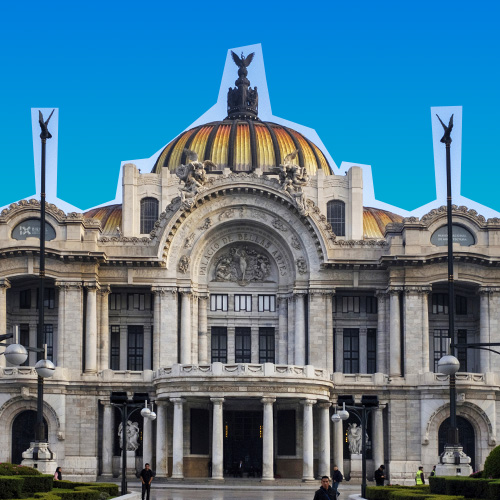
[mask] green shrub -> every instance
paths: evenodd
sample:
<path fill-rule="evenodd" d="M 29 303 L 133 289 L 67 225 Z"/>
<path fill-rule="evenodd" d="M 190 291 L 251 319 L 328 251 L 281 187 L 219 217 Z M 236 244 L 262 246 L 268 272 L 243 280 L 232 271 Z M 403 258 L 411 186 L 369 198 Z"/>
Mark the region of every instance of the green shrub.
<path fill-rule="evenodd" d="M 390 492 L 394 491 L 395 487 L 385 486 L 376 486 L 372 487 L 366 487 L 366 496 L 367 500 L 387 500 Z"/>
<path fill-rule="evenodd" d="M 446 494 L 446 477 L 442 476 L 431 476 L 433 477 L 429 477 L 429 481 L 430 491 L 433 494 L 442 494 L 440 495 Z"/>
<path fill-rule="evenodd" d="M 486 498 L 489 500 L 498 500 L 500 497 L 500 481 L 490 481 L 488 485 L 488 489 Z"/>
<path fill-rule="evenodd" d="M 36 499 L 41 500 L 61 500 L 61 497 L 56 494 L 52 492 L 36 492 L 38 493 L 34 493 L 34 499 L 23 499 L 26 500 L 32 500 Z"/>
<path fill-rule="evenodd" d="M 480 478 L 484 477 L 484 472 L 482 471 L 477 471 L 475 472 L 471 473 L 469 477 L 474 478 Z"/>
<path fill-rule="evenodd" d="M 22 491 L 24 495 L 27 493 L 30 494 L 36 492 L 50 492 L 53 487 L 53 476 L 44 474 L 45 475 L 31 476 L 27 475 L 23 477 L 24 482 Z"/>
<path fill-rule="evenodd" d="M 24 479 L 21 477 L 4 476 L 0 476 L 0 499 L 10 499 L 21 498 L 22 491 Z"/>
<path fill-rule="evenodd" d="M 90 487 L 94 488 L 101 492 L 105 492 L 110 496 L 119 496 L 119 487 L 117 484 L 111 483 L 93 483 Z"/>
<path fill-rule="evenodd" d="M 99 500 L 100 494 L 98 490 L 86 486 L 84 487 L 78 487 L 73 490 L 63 489 L 59 489 L 56 494 L 61 497 L 62 500 Z"/>
<path fill-rule="evenodd" d="M 462 495 L 468 498 L 487 498 L 489 480 L 485 479 L 476 479 L 468 477 L 452 477 L 454 478 L 446 477 L 446 495 Z"/>
<path fill-rule="evenodd" d="M 0 476 L 23 475 L 21 476 L 30 475 L 41 475 L 40 471 L 34 468 L 8 463 L 0 463 Z"/>
<path fill-rule="evenodd" d="M 486 459 L 484 467 L 484 477 L 489 478 L 500 478 L 500 446 L 496 446 L 490 453 Z"/>

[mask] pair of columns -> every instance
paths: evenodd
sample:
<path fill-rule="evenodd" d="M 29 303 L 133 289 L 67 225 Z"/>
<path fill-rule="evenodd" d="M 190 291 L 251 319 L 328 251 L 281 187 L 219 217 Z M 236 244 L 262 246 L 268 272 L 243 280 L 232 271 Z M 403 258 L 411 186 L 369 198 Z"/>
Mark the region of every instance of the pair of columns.
<path fill-rule="evenodd" d="M 223 431 L 224 427 L 223 420 L 223 408 L 224 398 L 220 397 L 209 398 L 213 405 L 212 432 L 212 480 L 223 480 L 223 440 L 224 436 Z M 273 404 L 276 398 L 263 398 L 261 401 L 263 405 L 263 444 L 262 477 L 262 481 L 269 481 L 274 480 L 274 440 L 273 417 Z M 171 402 L 174 404 L 173 423 L 173 444 L 172 467 L 172 478 L 176 479 L 180 479 L 184 477 L 183 463 L 184 456 L 183 451 L 184 447 L 183 424 L 183 405 L 187 399 L 183 398 L 171 398 Z"/>

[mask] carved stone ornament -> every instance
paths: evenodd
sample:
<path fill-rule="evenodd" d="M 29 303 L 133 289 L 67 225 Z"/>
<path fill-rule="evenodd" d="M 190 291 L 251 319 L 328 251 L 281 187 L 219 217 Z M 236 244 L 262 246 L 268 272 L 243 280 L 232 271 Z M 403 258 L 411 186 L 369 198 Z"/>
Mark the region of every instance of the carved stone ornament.
<path fill-rule="evenodd" d="M 293 162 L 298 155 L 298 150 L 296 150 L 286 156 L 283 163 L 278 167 L 279 173 L 279 180 L 282 188 L 293 200 L 301 215 L 307 215 L 307 211 L 305 201 L 305 196 L 302 188 L 307 185 L 309 181 L 309 177 L 306 171 L 305 167 L 301 167 Z"/>
<path fill-rule="evenodd" d="M 191 247 L 195 238 L 195 233 L 191 233 L 185 240 L 184 244 L 184 248 L 187 249 Z"/>
<path fill-rule="evenodd" d="M 184 255 L 180 258 L 180 259 L 178 263 L 178 270 L 183 274 L 187 273 L 188 269 L 189 269 L 190 259 L 188 256 Z"/>
<path fill-rule="evenodd" d="M 274 218 L 272 222 L 273 227 L 283 232 L 287 232 L 288 230 L 284 223 L 281 219 L 277 218 Z"/>
<path fill-rule="evenodd" d="M 306 274 L 307 272 L 307 265 L 306 261 L 303 257 L 299 257 L 296 261 L 296 263 L 299 274 Z"/>
<path fill-rule="evenodd" d="M 294 235 L 291 239 L 291 243 L 292 247 L 296 249 L 300 249 L 300 242 L 298 238 Z"/>
<path fill-rule="evenodd" d="M 237 247 L 230 247 L 229 250 L 219 257 L 215 265 L 214 277 L 214 281 L 225 281 L 237 283 L 243 287 L 251 282 L 262 282 L 266 280 L 270 274 L 271 270 L 270 260 L 267 256 L 248 246 L 239 246 Z"/>
<path fill-rule="evenodd" d="M 136 451 L 139 447 L 139 433 L 140 431 L 138 423 L 128 420 L 126 426 L 126 447 L 127 451 Z M 120 447 L 122 447 L 123 440 L 122 435 L 122 423 L 120 423 L 118 428 L 118 432 Z"/>
<path fill-rule="evenodd" d="M 207 230 L 211 227 L 212 223 L 211 219 L 210 218 L 206 218 L 204 222 L 198 229 L 203 231 Z"/>

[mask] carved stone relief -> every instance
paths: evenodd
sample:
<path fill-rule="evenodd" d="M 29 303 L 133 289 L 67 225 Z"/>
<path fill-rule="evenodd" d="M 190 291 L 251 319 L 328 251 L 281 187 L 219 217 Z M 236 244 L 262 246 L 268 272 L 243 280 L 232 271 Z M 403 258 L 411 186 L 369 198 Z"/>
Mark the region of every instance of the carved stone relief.
<path fill-rule="evenodd" d="M 184 274 L 188 271 L 190 262 L 190 258 L 188 256 L 184 255 L 179 259 L 178 268 L 179 272 L 180 272 Z"/>

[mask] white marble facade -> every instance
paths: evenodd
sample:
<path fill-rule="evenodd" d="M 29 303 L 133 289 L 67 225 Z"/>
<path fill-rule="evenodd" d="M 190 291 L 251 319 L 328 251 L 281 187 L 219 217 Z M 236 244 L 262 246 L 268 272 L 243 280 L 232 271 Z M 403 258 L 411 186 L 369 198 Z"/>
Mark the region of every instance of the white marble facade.
<path fill-rule="evenodd" d="M 379 234 L 368 231 L 369 213 L 362 206 L 362 170 L 354 166 L 346 176 L 327 176 L 319 169 L 306 187 L 307 211 L 299 210 L 274 177 L 257 169 L 251 173 L 233 173 L 228 169 L 209 176 L 209 182 L 189 207 L 180 205 L 177 177 L 164 168 L 160 173 L 141 174 L 131 163 L 124 168 L 120 232 L 106 231 L 100 221 L 81 214 L 65 214 L 49 204 L 46 221 L 55 229 L 56 238 L 47 242 L 47 286 L 46 323 L 57 374 L 45 384 L 44 409 L 50 444 L 67 476 L 111 476 L 119 473 L 114 410 L 110 404 L 111 391 L 148 394 L 156 403 L 157 421 L 143 424 L 143 443 L 136 461 L 149 460 L 159 476 L 177 478 L 210 476 L 217 481 L 231 473 L 236 457 L 233 447 L 248 439 L 237 425 L 255 425 L 260 443 L 242 456 L 249 472 L 260 474 L 266 482 L 277 476 L 310 479 L 331 472 L 334 462 L 348 475 L 351 470 L 350 455 L 345 450 L 345 430 L 329 421 L 339 395 L 377 395 L 383 406 L 374 413 L 368 430 L 370 445 L 369 474 L 383 462 L 392 481 L 412 481 L 419 464 L 427 471 L 438 461 L 439 429 L 449 413 L 447 378 L 435 373 L 435 360 L 443 354 L 447 325 L 445 306 L 447 277 L 446 248 L 431 243 L 431 236 L 446 223 L 446 211 L 440 208 L 419 219 L 410 218 L 385 225 L 388 216 L 379 210 Z M 486 219 L 461 206 L 453 211 L 454 223 L 473 235 L 473 245 L 456 244 L 457 335 L 469 342 L 497 342 L 500 311 L 500 220 Z M 22 341 L 34 343 L 37 325 L 36 302 L 38 259 L 36 238 L 14 239 L 13 228 L 40 215 L 37 201 L 21 201 L 0 213 L 0 334 L 20 325 Z M 470 425 L 469 435 L 474 451 L 475 469 L 480 469 L 496 440 L 500 356 L 472 351 L 460 354 L 465 366 L 457 376 L 458 415 Z M 35 408 L 36 382 L 32 356 L 27 367 L 8 367 L 0 356 L 0 418 L 6 430 L 0 436 L 0 461 L 12 460 L 16 417 Z M 140 202 L 146 195 L 160 202 L 160 217 L 149 234 L 140 234 Z M 346 236 L 334 235 L 326 207 L 330 200 L 344 200 Z"/>

